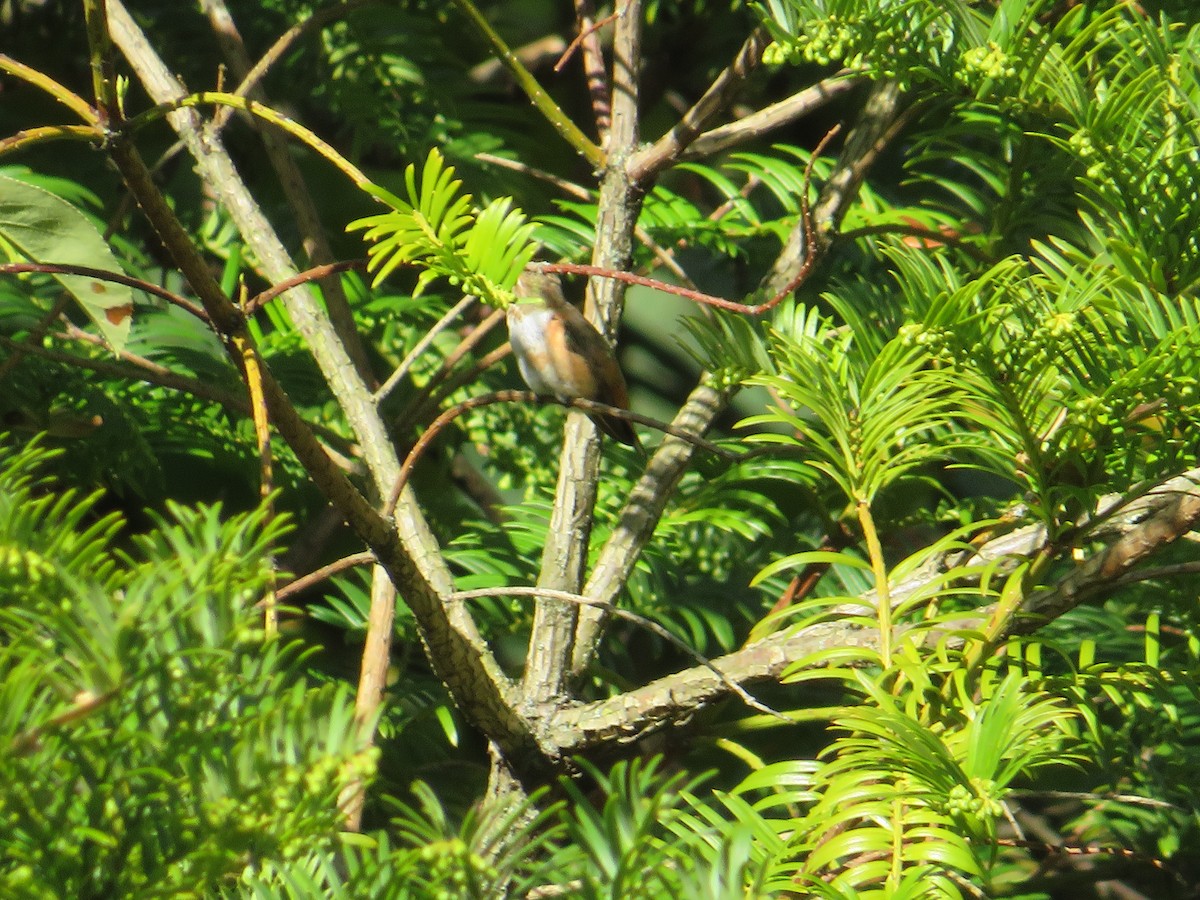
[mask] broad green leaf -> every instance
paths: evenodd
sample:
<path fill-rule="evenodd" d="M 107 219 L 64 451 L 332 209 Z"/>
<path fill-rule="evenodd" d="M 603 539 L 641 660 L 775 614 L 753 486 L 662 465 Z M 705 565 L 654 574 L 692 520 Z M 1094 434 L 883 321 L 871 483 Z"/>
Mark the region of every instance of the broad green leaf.
<path fill-rule="evenodd" d="M 121 273 L 122 268 L 103 238 L 86 216 L 68 202 L 44 189 L 0 174 L 0 247 L 16 258 L 39 263 L 73 265 Z M 133 291 L 125 286 L 85 276 L 71 275 L 55 275 L 56 280 L 70 293 L 96 325 L 110 348 L 117 353 L 123 348 L 128 338 L 133 307 Z"/>

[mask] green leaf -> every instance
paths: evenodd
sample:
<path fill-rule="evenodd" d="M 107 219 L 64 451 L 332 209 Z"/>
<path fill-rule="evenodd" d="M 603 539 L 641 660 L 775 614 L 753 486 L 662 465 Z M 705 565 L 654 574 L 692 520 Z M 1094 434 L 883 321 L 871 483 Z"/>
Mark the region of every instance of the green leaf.
<path fill-rule="evenodd" d="M 377 285 L 399 266 L 413 266 L 418 272 L 414 298 L 434 280 L 443 277 L 465 294 L 477 296 L 485 302 L 500 308 L 512 301 L 511 290 L 525 265 L 535 256 L 539 246 L 532 236 L 537 226 L 527 221 L 525 215 L 513 206 L 511 198 L 498 198 L 480 210 L 473 205 L 471 195 L 461 193 L 462 181 L 454 178 L 454 167 L 446 165 L 440 152 L 434 148 L 427 158 L 418 180 L 416 165 L 405 169 L 406 200 L 372 184 L 363 189 L 393 209 L 389 212 L 350 222 L 346 230 L 364 230 L 368 243 L 369 268 Z"/>
<path fill-rule="evenodd" d="M 38 263 L 82 266 L 122 274 L 122 267 L 88 217 L 71 204 L 47 190 L 0 174 L 0 250 L 7 250 L 10 257 Z M 55 279 L 70 293 L 96 325 L 110 348 L 119 353 L 127 341 L 132 317 L 133 291 L 125 286 L 81 275 L 53 275 Z"/>
<path fill-rule="evenodd" d="M 820 564 L 843 565 L 871 572 L 871 566 L 869 562 L 846 552 L 818 551 L 804 551 L 789 555 L 773 562 L 758 573 L 752 582 L 752 586 L 759 584 L 766 579 L 782 571 Z"/>

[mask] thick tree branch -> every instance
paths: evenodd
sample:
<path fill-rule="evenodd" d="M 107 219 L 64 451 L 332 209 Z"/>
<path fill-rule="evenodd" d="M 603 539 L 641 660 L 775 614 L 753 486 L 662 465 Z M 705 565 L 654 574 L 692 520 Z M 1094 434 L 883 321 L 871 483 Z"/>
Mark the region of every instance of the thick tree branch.
<path fill-rule="evenodd" d="M 614 530 L 597 563 L 583 594 L 613 604 L 630 574 L 639 554 L 652 535 L 673 489 L 681 477 L 692 456 L 691 446 L 664 441 L 639 482 L 622 512 L 618 528 Z M 605 613 L 603 607 L 584 609 L 579 616 L 572 656 L 571 674 L 574 679 L 582 678 L 594 657 L 602 633 Z M 701 383 L 674 422 L 699 434 L 703 433 L 728 402 L 733 391 L 717 391 Z M 853 192 L 843 190 L 836 193 L 836 203 L 825 203 L 825 215 L 839 218 L 853 198 Z M 815 263 L 815 259 L 804 258 L 788 275 L 788 279 L 771 292 L 771 296 L 781 295 L 784 288 Z M 809 217 L 805 216 L 795 229 L 799 237 L 798 248 L 803 250 Z M 759 311 L 760 307 L 738 306 L 745 312 Z"/>
<path fill-rule="evenodd" d="M 632 262 L 634 232 L 641 206 L 641 195 L 629 177 L 628 164 L 639 136 L 638 99 L 642 17 L 641 0 L 627 0 L 615 27 L 613 51 L 612 123 L 609 134 L 607 165 L 601 185 L 593 265 L 624 272 Z M 588 417 L 576 412 L 568 414 L 554 505 L 537 587 L 579 594 L 588 553 L 600 460 L 600 443 L 596 428 Z M 537 604 L 522 688 L 528 702 L 536 704 L 565 695 L 579 608 L 550 597 L 540 597 Z M 585 313 L 610 340 L 616 332 L 624 298 L 624 284 L 610 279 L 593 279 L 590 283 Z"/>
<path fill-rule="evenodd" d="M 1171 479 L 1133 501 L 1114 495 L 1102 499 L 1092 537 L 1108 538 L 1109 543 L 1044 590 L 1029 595 L 1017 617 L 1000 625 L 1000 637 L 1031 633 L 1086 600 L 1112 592 L 1120 576 L 1200 524 L 1200 468 Z M 700 709 L 728 698 L 729 690 L 707 667 L 691 668 L 606 700 L 562 710 L 551 723 L 544 723 L 545 741 L 560 747 L 564 754 L 576 753 L 606 741 L 632 741 L 650 732 L 682 721 Z M 771 635 L 711 662 L 726 678 L 744 686 L 766 680 L 778 680 L 789 667 L 820 651 L 841 648 L 879 649 L 879 628 L 848 617 Z M 1020 561 L 1044 552 L 1048 535 L 1041 525 L 1022 527 L 985 543 L 970 558 L 934 559 L 918 573 L 890 588 L 891 602 L 897 606 L 942 579 L 951 564 L 968 572 L 999 560 L 998 572 L 1011 571 Z M 997 606 L 991 603 L 934 633 L 944 638 L 951 631 L 982 631 Z M 875 603 L 872 591 L 845 608 L 848 616 Z M 897 628 L 899 636 L 915 626 Z M 589 591 L 584 592 L 592 600 L 602 599 Z"/>
<path fill-rule="evenodd" d="M 1031 633 L 1047 621 L 1054 619 L 1089 599 L 1109 592 L 1115 583 L 1140 563 L 1192 530 L 1200 520 L 1200 469 L 1167 482 L 1122 509 L 1123 519 L 1140 510 L 1154 511 L 1143 522 L 1126 531 L 1047 590 L 1036 592 L 1023 603 L 1022 612 L 1010 629 L 1010 633 L 1021 634 Z"/>
<path fill-rule="evenodd" d="M 305 254 L 311 266 L 329 265 L 335 261 L 314 201 L 297 164 L 283 138 L 275 130 L 260 127 L 253 119 L 251 125 L 258 134 L 287 201 L 294 214 Z M 248 84 L 247 80 L 252 64 L 240 33 L 224 0 L 201 0 L 201 5 L 209 20 L 231 70 L 241 80 L 247 97 L 261 103 L 269 102 L 261 86 Z M 371 384 L 373 378 L 367 354 L 339 277 L 332 273 L 320 280 L 325 305 L 331 324 L 364 381 Z"/>
<path fill-rule="evenodd" d="M 856 88 L 861 82 L 860 78 L 839 74 L 809 87 L 785 99 L 725 125 L 717 127 L 698 136 L 681 154 L 682 159 L 703 158 L 765 135 L 808 115 Z"/>
<path fill-rule="evenodd" d="M 397 507 L 394 524 L 383 521 L 344 477 L 327 475 L 328 457 L 315 446 L 296 450 L 298 457 L 400 586 L 423 629 L 431 662 L 467 715 L 497 741 L 519 753 L 528 751 L 527 730 L 509 706 L 509 684 L 461 603 L 444 610 L 437 598 L 453 591 L 451 575 L 410 489 L 404 492 Z M 288 309 L 358 438 L 376 493 L 381 497 L 395 480 L 400 464 L 371 396 L 330 325 L 313 291 L 306 284 L 288 292 Z M 284 281 L 298 272 L 234 168 L 218 137 L 203 125 L 194 109 L 178 109 L 167 116 L 197 161 L 201 175 L 220 198 L 273 281 Z M 118 0 L 111 0 L 109 11 L 114 36 L 155 102 L 177 101 L 184 93 Z M 193 271 L 185 271 L 210 314 L 217 308 L 224 315 L 220 291 L 204 263 L 185 258 L 196 253 L 185 236 L 174 235 L 172 243 Z M 269 378 L 265 385 L 274 421 L 286 440 L 304 442 L 301 432 L 290 433 L 294 411 L 276 382 Z M 161 197 L 131 149 L 121 144 L 126 178 L 136 181 L 138 198 Z M 379 655 L 385 657 L 391 629 L 382 625 L 390 610 L 377 609 L 372 621 Z M 214 318 L 218 332 L 225 333 L 238 324 Z M 386 665 L 386 659 L 364 660 L 364 667 Z M 165 220 L 169 212 L 163 203 L 155 218 Z M 208 279 L 200 285 L 191 276 L 202 277 Z M 364 705 L 379 704 L 377 695 Z"/>
<path fill-rule="evenodd" d="M 618 520 L 598 558 L 582 594 L 602 604 L 614 605 L 629 577 L 643 548 L 652 536 L 664 510 L 695 452 L 695 445 L 676 438 L 666 438 L 654 454 L 645 471 L 631 492 Z M 732 389 L 719 390 L 702 383 L 692 393 L 673 421 L 672 425 L 694 435 L 702 435 L 725 407 L 733 393 Z M 575 636 L 571 664 L 571 677 L 576 680 L 583 676 L 594 658 L 607 616 L 605 605 L 580 610 Z"/>
<path fill-rule="evenodd" d="M 634 183 L 643 186 L 648 185 L 658 173 L 675 161 L 700 134 L 706 123 L 730 103 L 749 75 L 760 64 L 763 49 L 771 42 L 765 28 L 760 27 L 754 30 L 743 44 L 732 63 L 720 73 L 703 95 L 682 117 L 674 127 L 650 147 L 635 154 L 629 163 L 629 176 Z"/>
<path fill-rule="evenodd" d="M 528 752 L 526 730 L 509 705 L 507 682 L 477 636 L 456 628 L 440 598 L 441 594 L 430 584 L 402 542 L 393 524 L 379 515 L 327 455 L 267 367 L 262 368 L 262 387 L 273 423 L 327 499 L 341 510 L 352 528 L 374 552 L 396 583 L 403 586 L 406 601 L 422 626 L 434 670 L 450 688 L 465 711 L 496 739 L 510 745 L 510 750 Z M 188 280 L 232 354 L 233 337 L 250 340 L 240 312 L 222 292 L 207 265 L 153 183 L 152 176 L 135 149 L 119 139 L 109 147 L 112 158 L 177 265 Z"/>

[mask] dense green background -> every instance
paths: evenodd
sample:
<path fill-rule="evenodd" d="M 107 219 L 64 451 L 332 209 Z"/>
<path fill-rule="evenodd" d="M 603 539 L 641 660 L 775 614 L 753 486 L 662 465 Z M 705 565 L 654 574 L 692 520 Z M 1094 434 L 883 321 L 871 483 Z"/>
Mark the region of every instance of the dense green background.
<path fill-rule="evenodd" d="M 261 511 L 252 424 L 230 405 L 0 348 L 4 437 L 0 489 L 0 745 L 0 892 L 8 896 L 484 896 L 561 885 L 564 896 L 1191 897 L 1200 879 L 1195 773 L 1200 763 L 1196 578 L 1185 567 L 1119 586 L 1018 642 L 901 650 L 894 659 L 828 656 L 829 671 L 756 688 L 756 696 L 800 720 L 787 726 L 732 699 L 661 735 L 595 755 L 524 815 L 497 824 L 476 806 L 487 784 L 486 736 L 472 730 L 428 668 L 412 616 L 401 603 L 378 744 L 368 749 L 350 721 L 370 586 L 363 566 L 295 597 L 282 640 L 264 642 L 257 607 L 273 561 L 298 574 L 362 548 L 278 440 L 274 523 Z M 645 140 L 669 130 L 769 12 L 777 45 L 735 99 L 734 117 L 787 97 L 845 65 L 866 72 L 865 83 L 827 108 L 733 151 L 667 171 L 646 200 L 641 224 L 705 292 L 740 300 L 754 293 L 798 219 L 804 161 L 832 123 L 853 123 L 873 82 L 897 79 L 914 111 L 876 160 L 835 244 L 811 279 L 764 322 L 716 313 L 646 287 L 629 291 L 619 344 L 635 410 L 668 420 L 705 370 L 739 389 L 711 436 L 738 450 L 764 443 L 778 452 L 738 463 L 701 454 L 680 485 L 623 596 L 623 604 L 711 658 L 781 625 L 762 622 L 822 543 L 843 555 L 785 622 L 812 621 L 870 588 L 876 558 L 898 571 L 962 526 L 964 540 L 1029 523 L 1046 528 L 1045 552 L 1028 568 L 912 606 L 906 622 L 959 616 L 1012 592 L 1026 598 L 1112 539 L 1080 525 L 1104 494 L 1133 494 L 1196 465 L 1200 257 L 1200 38 L 1190 4 L 891 2 L 709 2 L 647 3 L 641 109 Z M 263 82 L 271 101 L 395 193 L 437 147 L 480 203 L 505 195 L 537 222 L 546 257 L 588 262 L 596 207 L 531 174 L 544 171 L 595 191 L 595 172 L 536 112 L 451 3 L 367 3 L 293 46 Z M 471 413 L 434 445 L 413 481 L 462 589 L 536 582 L 553 494 L 563 413 L 506 404 Z M 66 141 L 0 157 L 0 172 L 50 190 L 89 215 L 130 273 L 185 290 L 101 151 Z M 179 216 L 226 287 L 268 288 L 234 227 L 160 124 L 137 137 Z M 402 270 L 378 287 L 357 271 L 342 279 L 377 377 L 382 380 L 459 296 L 442 280 L 414 300 L 415 271 Z M 87 42 L 79 4 L 0 3 L 0 50 L 89 97 Z M 139 303 L 128 351 L 240 397 L 242 380 L 207 327 L 149 299 Z M 192 91 L 232 82 L 207 19 L 191 3 L 130 3 L 156 49 Z M 348 455 L 352 436 L 298 333 L 276 309 L 253 321 L 264 356 L 306 418 Z M 695 664 L 694 656 L 642 626 L 616 621 L 581 699 L 599 698 Z M 363 240 L 344 226 L 379 208 L 308 148 L 294 148 L 337 258 L 363 258 Z M 235 115 L 225 137 L 243 176 L 290 248 L 301 240 L 255 132 Z M 437 412 L 413 403 L 479 314 L 442 334 L 389 401 L 397 445 L 406 449 Z M 511 47 L 574 32 L 571 4 L 518 0 L 478 4 Z M 519 674 L 533 617 L 529 600 L 477 600 L 472 609 L 506 670 Z M 49 277 L 0 278 L 0 335 L 25 340 L 60 294 Z M 289 0 L 228 3 L 253 59 L 313 7 Z M 607 444 L 592 552 L 614 528 L 641 462 L 632 451 Z M 48 96 L 8 76 L 0 80 L 0 137 L 65 118 Z M 577 60 L 556 75 L 556 50 L 530 66 L 575 122 L 591 121 Z M 372 778 L 362 836 L 340 834 L 337 794 L 365 772 Z M 520 382 L 508 358 L 437 398 L 440 406 Z M 60 323 L 38 345 L 101 361 L 111 353 L 64 337 Z M 1190 564 L 1196 543 L 1185 539 L 1153 565 Z M 462 372 L 505 341 L 497 328 L 462 362 Z M 883 541 L 873 557 L 857 501 L 867 504 Z M 638 270 L 672 280 L 641 245 Z M 134 113 L 149 104 L 134 79 L 124 103 Z M 833 151 L 816 165 L 814 194 L 835 166 Z M 481 152 L 521 162 L 524 172 L 479 159 Z M 530 841 L 492 844 L 498 829 Z M 893 375 L 913 392 L 888 395 Z"/>

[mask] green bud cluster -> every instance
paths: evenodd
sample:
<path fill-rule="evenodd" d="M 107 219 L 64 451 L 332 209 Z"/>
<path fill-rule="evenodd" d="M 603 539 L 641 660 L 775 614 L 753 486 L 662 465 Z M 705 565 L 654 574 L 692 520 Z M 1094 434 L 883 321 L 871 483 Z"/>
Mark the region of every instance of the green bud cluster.
<path fill-rule="evenodd" d="M 0 572 L 5 579 L 12 582 L 23 582 L 30 586 L 40 585 L 54 577 L 55 571 L 51 563 L 32 549 L 23 549 L 14 546 L 0 547 Z"/>
<path fill-rule="evenodd" d="M 977 77 L 993 80 L 1010 79 L 1015 77 L 1017 73 L 1016 69 L 1012 64 L 1012 58 L 992 40 L 987 45 L 970 48 L 961 55 L 961 67 L 955 75 L 962 83 L 973 83 Z"/>
<path fill-rule="evenodd" d="M 767 65 L 795 64 L 806 62 L 824 66 L 837 62 L 850 66 L 858 66 L 862 60 L 861 53 L 856 52 L 856 34 L 860 24 L 856 21 L 844 21 L 834 14 L 827 18 L 808 23 L 806 30 L 787 43 L 774 42 L 764 50 L 762 58 Z"/>
<path fill-rule="evenodd" d="M 456 837 L 450 839 L 434 842 L 422 847 L 419 853 L 421 860 L 429 866 L 428 879 L 436 888 L 428 895 L 435 900 L 457 900 L 472 893 L 473 885 L 494 881 L 497 871 L 480 857 L 472 853 L 464 841 Z"/>
<path fill-rule="evenodd" d="M 950 790 L 945 807 L 947 813 L 954 815 L 982 816 L 990 818 L 997 818 L 1003 814 L 1002 804 L 992 796 L 996 784 L 990 779 L 973 778 L 970 785 L 958 783 Z"/>

